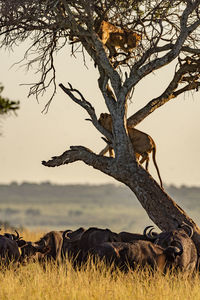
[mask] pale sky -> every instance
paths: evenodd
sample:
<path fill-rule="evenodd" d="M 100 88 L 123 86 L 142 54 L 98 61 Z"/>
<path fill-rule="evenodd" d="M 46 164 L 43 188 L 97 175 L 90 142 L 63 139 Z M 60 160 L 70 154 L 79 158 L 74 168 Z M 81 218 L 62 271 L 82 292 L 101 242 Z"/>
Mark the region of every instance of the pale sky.
<path fill-rule="evenodd" d="M 48 99 L 48 94 L 41 98 L 39 105 L 34 97 L 27 98 L 29 87 L 20 84 L 36 82 L 37 78 L 33 69 L 27 73 L 23 67 L 15 66 L 11 68 L 12 64 L 20 60 L 23 56 L 25 47 L 21 46 L 11 53 L 0 51 L 1 67 L 1 74 L 0 81 L 5 87 L 3 95 L 13 100 L 20 100 L 22 105 L 16 116 L 11 116 L 0 120 L 1 131 L 3 135 L 0 139 L 0 147 L 1 151 L 0 160 L 1 171 L 0 178 L 0 183 L 9 183 L 13 181 L 22 182 L 39 182 L 50 181 L 54 183 L 68 184 L 83 183 L 91 184 L 118 183 L 114 179 L 80 162 L 53 168 L 44 167 L 41 163 L 42 160 L 48 160 L 53 156 L 61 154 L 68 149 L 70 145 L 83 145 L 98 153 L 105 145 L 100 135 L 91 123 L 85 120 L 88 116 L 85 110 L 76 104 L 59 88 L 47 114 L 41 113 Z M 136 127 L 152 136 L 157 146 L 157 161 L 163 182 L 167 184 L 195 186 L 200 186 L 200 176 L 199 172 L 200 166 L 200 92 L 193 92 L 188 94 L 182 95 L 161 107 Z M 108 110 L 98 89 L 97 81 L 98 75 L 93 63 L 87 58 L 88 69 L 84 66 L 81 57 L 75 59 L 69 55 L 69 49 L 65 49 L 57 58 L 56 64 L 57 70 L 57 84 L 62 83 L 66 86 L 68 81 L 76 88 L 80 90 L 86 99 L 95 107 L 97 115 Z M 128 109 L 128 117 L 147 103 L 154 97 L 158 97 L 170 81 L 174 68 L 165 67 L 165 70 L 152 74 L 138 85 Z M 157 181 L 157 176 L 151 158 L 150 163 L 150 172 Z"/>

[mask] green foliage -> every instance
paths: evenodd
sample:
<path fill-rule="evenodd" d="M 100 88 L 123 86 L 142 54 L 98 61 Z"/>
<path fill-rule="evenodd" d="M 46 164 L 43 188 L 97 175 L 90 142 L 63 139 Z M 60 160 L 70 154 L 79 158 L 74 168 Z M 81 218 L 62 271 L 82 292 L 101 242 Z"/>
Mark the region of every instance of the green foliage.
<path fill-rule="evenodd" d="M 10 112 L 15 112 L 18 108 L 19 110 L 19 101 L 12 101 L 6 98 L 2 97 L 1 93 L 3 92 L 4 88 L 0 83 L 0 115 L 6 114 Z"/>

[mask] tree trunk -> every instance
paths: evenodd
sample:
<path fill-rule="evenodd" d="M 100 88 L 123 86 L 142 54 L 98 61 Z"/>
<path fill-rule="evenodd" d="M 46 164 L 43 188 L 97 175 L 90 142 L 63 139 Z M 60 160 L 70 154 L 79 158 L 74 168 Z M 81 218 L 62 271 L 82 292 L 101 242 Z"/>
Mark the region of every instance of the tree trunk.
<path fill-rule="evenodd" d="M 123 183 L 131 189 L 138 199 L 152 221 L 163 231 L 168 231 L 176 228 L 184 222 L 190 225 L 193 229 L 194 233 L 192 238 L 197 248 L 198 253 L 200 256 L 200 230 L 195 223 L 175 202 L 158 184 L 147 171 L 145 171 L 143 167 L 137 163 L 133 156 L 126 155 L 126 159 L 122 159 L 118 160 L 115 158 L 104 157 L 97 155 L 87 148 L 80 146 L 72 146 L 71 150 L 65 151 L 61 156 L 54 156 L 51 160 L 42 162 L 44 166 L 53 167 L 74 162 L 80 160 L 93 167 Z"/>
<path fill-rule="evenodd" d="M 176 228 L 184 222 L 188 224 L 192 227 L 194 231 L 193 240 L 197 248 L 198 253 L 200 256 L 200 229 L 195 223 L 186 213 L 182 208 L 178 206 L 174 200 L 163 190 L 160 187 L 150 174 L 143 169 L 140 165 L 139 165 L 134 168 L 134 172 L 127 174 L 127 169 L 119 172 L 121 178 L 115 178 L 122 182 L 130 188 L 136 196 L 140 202 L 142 206 L 146 211 L 149 217 L 160 229 L 164 231 L 168 231 Z"/>

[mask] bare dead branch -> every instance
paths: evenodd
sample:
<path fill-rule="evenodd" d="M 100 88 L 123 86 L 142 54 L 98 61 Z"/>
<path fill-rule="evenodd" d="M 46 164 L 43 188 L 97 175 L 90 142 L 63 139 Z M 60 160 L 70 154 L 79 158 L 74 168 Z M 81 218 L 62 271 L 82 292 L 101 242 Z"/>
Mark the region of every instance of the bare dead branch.
<path fill-rule="evenodd" d="M 78 104 L 85 109 L 91 118 L 91 121 L 96 128 L 104 135 L 108 138 L 106 139 L 112 140 L 112 135 L 103 127 L 99 124 L 94 108 L 91 104 L 91 103 L 87 101 L 81 93 L 81 92 L 76 89 L 74 89 L 70 83 L 68 83 L 70 88 L 66 88 L 63 84 L 59 84 L 59 85 L 64 92 L 76 103 Z M 74 93 L 76 93 L 81 97 L 79 98 L 75 97 Z"/>

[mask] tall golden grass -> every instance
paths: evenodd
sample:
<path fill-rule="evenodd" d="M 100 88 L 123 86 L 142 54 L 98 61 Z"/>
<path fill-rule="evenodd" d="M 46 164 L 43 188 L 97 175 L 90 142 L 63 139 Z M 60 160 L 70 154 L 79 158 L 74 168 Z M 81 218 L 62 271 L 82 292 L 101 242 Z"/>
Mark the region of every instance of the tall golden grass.
<path fill-rule="evenodd" d="M 52 263 L 47 265 L 45 269 L 37 263 L 29 263 L 28 265 L 17 268 L 11 268 L 0 272 L 0 299 L 17 300 L 69 300 L 82 300 L 86 299 L 99 300 L 122 300 L 126 299 L 141 300 L 159 300 L 163 299 L 178 300 L 200 299 L 200 277 L 197 273 L 193 276 L 187 276 L 181 273 L 175 274 L 167 274 L 164 276 L 158 272 L 153 274 L 145 270 L 139 270 L 125 274 L 117 270 L 113 272 L 102 263 L 99 262 L 97 266 L 90 263 L 84 269 L 74 270 L 69 262 L 65 262 L 67 263 L 57 267 Z M 23 233 L 24 239 L 28 236 L 34 238 L 42 235 L 37 234 Z"/>

